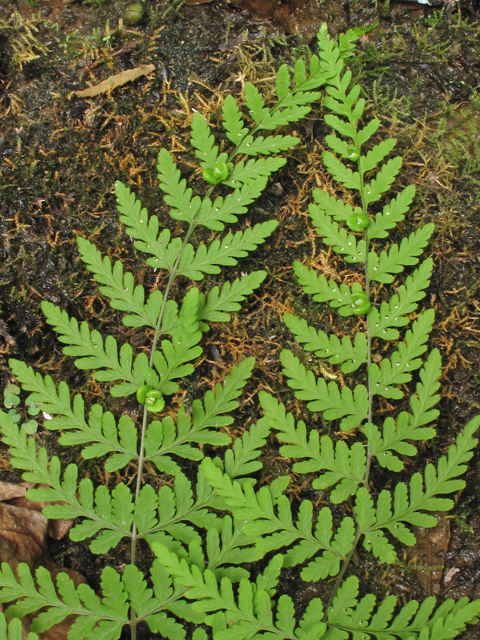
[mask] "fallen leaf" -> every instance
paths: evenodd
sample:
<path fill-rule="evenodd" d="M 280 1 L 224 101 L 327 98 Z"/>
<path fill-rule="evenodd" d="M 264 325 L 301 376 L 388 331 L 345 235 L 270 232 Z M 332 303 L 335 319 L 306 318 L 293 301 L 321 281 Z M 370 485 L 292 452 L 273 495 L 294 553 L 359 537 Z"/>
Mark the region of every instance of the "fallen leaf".
<path fill-rule="evenodd" d="M 450 520 L 443 514 L 434 514 L 437 518 L 438 523 L 435 527 L 427 529 L 415 526 L 414 531 L 416 538 L 416 544 L 409 548 L 407 554 L 407 558 L 415 567 L 415 572 L 422 587 L 428 595 L 438 595 L 440 592 L 442 575 L 445 563 L 445 559 L 450 539 Z"/>
<path fill-rule="evenodd" d="M 142 76 L 148 75 L 155 70 L 155 65 L 151 64 L 149 65 L 142 65 L 136 68 L 123 71 L 115 75 L 110 77 L 96 85 L 80 91 L 79 90 L 72 93 L 78 97 L 93 97 L 105 93 L 109 93 L 116 88 L 137 79 Z"/>
<path fill-rule="evenodd" d="M 36 485 L 32 483 L 23 482 L 19 484 L 4 482 L 0 482 L 0 502 L 7 502 L 11 505 L 36 510 L 41 512 L 48 504 L 59 504 L 59 502 L 32 502 L 25 497 L 26 490 L 38 487 L 37 486 L 45 488 L 47 485 Z M 57 540 L 61 540 L 69 530 L 73 524 L 74 520 L 62 520 L 48 520 L 46 535 L 51 538 Z"/>

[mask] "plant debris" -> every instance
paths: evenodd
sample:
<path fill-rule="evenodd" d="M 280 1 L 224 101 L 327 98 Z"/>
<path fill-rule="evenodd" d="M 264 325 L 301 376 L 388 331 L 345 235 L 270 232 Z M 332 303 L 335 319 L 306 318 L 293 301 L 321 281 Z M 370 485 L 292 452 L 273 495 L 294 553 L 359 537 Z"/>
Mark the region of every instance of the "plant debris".
<path fill-rule="evenodd" d="M 104 93 L 109 93 L 119 86 L 122 86 L 129 82 L 132 82 L 140 77 L 151 74 L 155 69 L 155 65 L 151 64 L 147 65 L 142 65 L 136 68 L 123 71 L 110 77 L 96 85 L 80 91 L 76 91 L 69 95 L 86 98 L 89 97 L 94 97 Z"/>

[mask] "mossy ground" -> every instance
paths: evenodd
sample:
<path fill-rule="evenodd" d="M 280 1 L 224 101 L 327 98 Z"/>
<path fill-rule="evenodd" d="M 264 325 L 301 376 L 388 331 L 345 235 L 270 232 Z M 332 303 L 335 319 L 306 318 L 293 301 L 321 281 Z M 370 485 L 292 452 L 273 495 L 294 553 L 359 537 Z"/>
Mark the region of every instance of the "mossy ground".
<path fill-rule="evenodd" d="M 222 3 L 189 7 L 173 1 L 145 2 L 146 18 L 135 29 L 117 28 L 126 3 L 109 1 L 99 6 L 43 0 L 35 7 L 5 0 L 0 8 L 0 108 L 3 117 L 0 144 L 0 177 L 2 261 L 0 267 L 0 370 L 3 384 L 9 380 L 8 357 L 17 357 L 97 400 L 103 398 L 104 390 L 62 356 L 60 345 L 41 315 L 40 301 L 50 301 L 141 349 L 151 338 L 124 328 L 100 295 L 78 257 L 75 239 L 78 234 L 93 240 L 105 255 L 121 260 L 143 284 L 162 287 L 162 276 L 145 270 L 118 221 L 112 186 L 117 178 L 131 185 L 149 211 L 160 216 L 161 224 L 180 230 L 168 216 L 156 182 L 155 160 L 161 146 L 173 152 L 185 177 L 193 183 L 200 176 L 188 139 L 192 109 L 200 110 L 214 126 L 219 118 L 222 95 L 240 95 L 244 81 L 253 79 L 269 94 L 273 70 L 284 60 L 293 61 L 310 43 L 301 35 L 277 36 L 263 23 Z M 466 421 L 480 410 L 479 258 L 480 252 L 480 30 L 472 8 L 448 15 L 429 9 L 409 13 L 402 5 L 376 6 L 368 2 L 344 3 L 316 2 L 317 21 L 326 20 L 333 33 L 379 20 L 379 25 L 362 39 L 351 67 L 370 101 L 369 112 L 382 120 L 381 135 L 394 136 L 405 166 L 395 188 L 414 183 L 418 194 L 400 235 L 421 220 L 436 222 L 436 233 L 428 251 L 435 260 L 434 277 L 425 302 L 437 311 L 432 344 L 441 350 L 444 366 L 439 436 L 407 467 L 410 474 L 443 453 Z M 336 190 L 323 168 L 320 156 L 327 130 L 319 105 L 295 131 L 303 140 L 247 216 L 256 221 L 277 217 L 281 225 L 270 241 L 238 266 L 237 273 L 265 267 L 269 274 L 262 288 L 230 323 L 214 326 L 207 336 L 203 360 L 185 390 L 185 402 L 199 396 L 243 356 L 254 355 L 258 361 L 232 436 L 259 418 L 257 390 L 280 390 L 290 409 L 300 415 L 304 410 L 282 382 L 278 358 L 281 348 L 295 346 L 281 319 L 284 312 L 305 308 L 327 331 L 345 321 L 302 296 L 291 271 L 293 259 L 303 260 L 330 274 L 344 268 L 310 231 L 306 211 L 313 186 Z M 440 583 L 440 597 L 480 597 L 480 454 L 477 450 L 467 472 L 467 488 L 458 497 L 444 569 L 461 569 L 449 583 Z M 360 551 L 353 571 L 369 575 L 371 588 L 383 595 L 387 589 L 405 599 L 426 595 L 415 573 L 415 561 L 404 556 L 392 567 L 374 564 Z M 57 561 L 83 572 L 95 587 L 102 566 L 122 564 L 129 549 L 119 547 L 107 557 L 93 557 L 85 546 L 63 542 L 51 549 Z M 128 68 L 153 62 L 156 73 L 109 94 L 85 101 L 70 94 Z M 329 587 L 302 583 L 297 569 L 285 573 L 283 588 L 294 595 L 300 605 Z M 279 456 L 277 443 L 272 439 L 263 457 L 262 481 L 290 471 L 290 463 Z M 295 476 L 290 489 L 294 504 L 305 497 L 320 500 L 309 487 L 308 478 Z M 78 457 L 78 452 L 58 449 L 55 435 L 45 430 L 38 440 L 66 462 Z M 107 477 L 99 465 L 79 461 L 84 472 L 113 487 L 117 477 Z M 316 418 L 317 426 L 335 431 L 335 425 Z M 332 372 L 327 363 L 318 363 L 318 374 Z M 463 637 L 480 638 L 479 625 Z M 1 452 L 2 467 L 7 475 L 8 456 Z M 134 468 L 126 468 L 125 476 L 133 478 Z M 152 484 L 160 480 L 147 469 Z M 197 240 L 211 240 L 210 231 Z M 212 276 L 204 284 L 218 283 Z"/>

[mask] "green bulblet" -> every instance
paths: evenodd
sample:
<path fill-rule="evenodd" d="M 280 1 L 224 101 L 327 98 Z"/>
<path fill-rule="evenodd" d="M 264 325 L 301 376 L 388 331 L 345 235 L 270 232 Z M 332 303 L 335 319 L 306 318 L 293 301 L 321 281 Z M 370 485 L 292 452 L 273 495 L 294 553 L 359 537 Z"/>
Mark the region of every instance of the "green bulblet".
<path fill-rule="evenodd" d="M 368 313 L 371 308 L 371 304 L 368 297 L 365 293 L 357 293 L 352 296 L 352 310 L 355 315 L 363 315 Z"/>
<path fill-rule="evenodd" d="M 152 390 L 147 392 L 145 401 L 145 405 L 148 412 L 157 413 L 163 410 L 165 406 L 165 402 L 162 395 L 160 391 L 156 390 Z"/>
<path fill-rule="evenodd" d="M 152 387 L 148 385 L 144 385 L 137 390 L 136 395 L 137 400 L 140 404 L 144 404 L 147 396 L 147 393 L 152 390 Z"/>
<path fill-rule="evenodd" d="M 353 214 L 349 217 L 347 221 L 347 225 L 352 231 L 357 232 L 362 232 L 370 223 L 370 219 L 366 214 L 361 213 L 359 214 Z"/>
<path fill-rule="evenodd" d="M 125 24 L 132 26 L 136 25 L 140 23 L 143 17 L 144 13 L 143 6 L 139 3 L 135 3 L 128 6 L 125 11 L 123 16 L 123 20 Z"/>
<path fill-rule="evenodd" d="M 226 163 L 222 162 L 217 162 L 213 168 L 208 168 L 203 171 L 203 177 L 206 182 L 214 185 L 218 184 L 227 178 L 229 173 L 228 167 Z"/>
<path fill-rule="evenodd" d="M 360 156 L 360 152 L 359 148 L 354 145 L 349 145 L 348 150 L 348 159 L 353 160 L 351 161 L 356 161 L 358 160 Z"/>

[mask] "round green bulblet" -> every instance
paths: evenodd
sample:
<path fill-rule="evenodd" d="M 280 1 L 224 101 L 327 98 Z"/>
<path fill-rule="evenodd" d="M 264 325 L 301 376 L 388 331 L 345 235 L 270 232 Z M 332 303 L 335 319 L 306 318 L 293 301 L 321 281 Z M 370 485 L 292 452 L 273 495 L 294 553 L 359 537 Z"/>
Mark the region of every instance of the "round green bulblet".
<path fill-rule="evenodd" d="M 136 396 L 137 400 L 140 404 L 144 404 L 146 400 L 147 394 L 148 392 L 152 390 L 152 387 L 148 385 L 144 385 L 138 389 L 136 393 Z"/>
<path fill-rule="evenodd" d="M 371 308 L 371 304 L 368 297 L 365 293 L 357 293 L 352 296 L 352 310 L 355 315 L 364 315 L 368 313 Z"/>
<path fill-rule="evenodd" d="M 134 3 L 127 7 L 124 13 L 123 19 L 124 23 L 130 26 L 134 26 L 140 23 L 143 18 L 144 12 L 142 4 L 138 3 Z"/>
<path fill-rule="evenodd" d="M 353 214 L 349 217 L 347 221 L 347 225 L 352 231 L 357 232 L 362 232 L 370 223 L 370 218 L 366 215 L 362 213 L 357 214 Z"/>
<path fill-rule="evenodd" d="M 356 161 L 359 159 L 360 155 L 360 150 L 354 145 L 349 145 L 348 150 L 348 159 L 353 160 L 351 161 Z"/>
<path fill-rule="evenodd" d="M 165 402 L 162 395 L 160 391 L 156 390 L 151 390 L 146 394 L 145 405 L 148 412 L 157 413 L 163 410 L 165 406 Z"/>
<path fill-rule="evenodd" d="M 227 164 L 223 162 L 217 162 L 213 168 L 208 168 L 203 171 L 203 177 L 206 182 L 214 185 L 218 184 L 227 178 L 229 174 L 229 172 Z"/>

